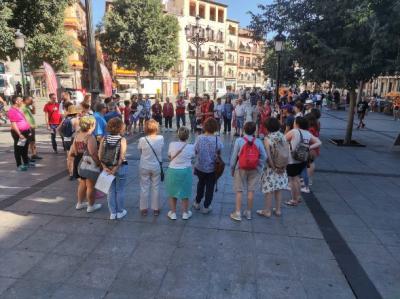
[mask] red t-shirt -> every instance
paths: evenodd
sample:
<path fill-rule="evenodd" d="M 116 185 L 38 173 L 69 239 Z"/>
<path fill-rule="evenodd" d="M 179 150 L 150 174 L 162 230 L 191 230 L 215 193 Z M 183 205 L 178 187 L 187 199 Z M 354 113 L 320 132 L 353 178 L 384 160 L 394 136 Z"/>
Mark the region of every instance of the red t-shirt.
<path fill-rule="evenodd" d="M 51 103 L 49 102 L 44 106 L 43 111 L 48 114 L 48 124 L 51 125 L 58 125 L 61 123 L 62 119 L 62 115 L 61 115 L 59 110 L 60 106 L 58 103 Z"/>
<path fill-rule="evenodd" d="M 205 103 L 204 101 L 201 107 L 201 112 L 204 114 L 210 114 L 208 115 L 203 115 L 203 124 L 208 118 L 212 118 L 213 116 L 214 107 L 214 103 L 211 101 L 206 101 Z"/>
<path fill-rule="evenodd" d="M 185 104 L 184 100 L 178 100 L 176 103 L 176 115 L 184 115 L 185 113 Z"/>

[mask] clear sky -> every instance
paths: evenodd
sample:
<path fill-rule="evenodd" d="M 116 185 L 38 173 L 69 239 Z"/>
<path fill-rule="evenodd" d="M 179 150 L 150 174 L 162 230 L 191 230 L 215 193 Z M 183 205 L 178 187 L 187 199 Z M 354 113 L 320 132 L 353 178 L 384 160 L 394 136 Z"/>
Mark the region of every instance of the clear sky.
<path fill-rule="evenodd" d="M 228 18 L 236 20 L 240 22 L 242 27 L 248 26 L 250 22 L 250 17 L 247 13 L 248 11 L 257 12 L 257 5 L 261 3 L 264 4 L 272 1 L 260 0 L 218 0 L 215 2 L 223 3 L 229 5 L 228 10 Z M 94 10 L 93 15 L 95 25 L 100 22 L 104 14 L 105 6 L 105 0 L 92 0 Z"/>

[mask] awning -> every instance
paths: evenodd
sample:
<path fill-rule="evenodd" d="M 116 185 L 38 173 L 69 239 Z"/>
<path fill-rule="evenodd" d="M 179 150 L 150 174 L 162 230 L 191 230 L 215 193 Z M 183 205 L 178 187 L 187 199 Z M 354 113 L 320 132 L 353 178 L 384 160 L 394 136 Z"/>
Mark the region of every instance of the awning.
<path fill-rule="evenodd" d="M 117 82 L 121 85 L 125 85 L 136 86 L 137 84 L 137 83 L 136 79 L 132 78 L 117 78 Z"/>

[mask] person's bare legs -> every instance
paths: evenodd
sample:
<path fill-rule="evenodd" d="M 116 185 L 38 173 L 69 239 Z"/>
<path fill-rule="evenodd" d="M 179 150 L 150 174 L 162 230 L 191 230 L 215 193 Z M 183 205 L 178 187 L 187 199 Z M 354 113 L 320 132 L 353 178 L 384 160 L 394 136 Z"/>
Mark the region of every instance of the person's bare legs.
<path fill-rule="evenodd" d="M 177 201 L 177 199 L 175 198 L 170 198 L 169 201 L 170 206 L 170 210 L 174 213 L 176 213 Z"/>
<path fill-rule="evenodd" d="M 309 181 L 309 185 L 313 184 L 312 183 L 312 179 L 315 171 L 315 162 L 312 162 L 307 170 L 308 171 Z"/>
<path fill-rule="evenodd" d="M 70 158 L 68 154 L 67 155 L 67 168 L 70 176 L 72 177 L 73 173 L 73 159 Z"/>
<path fill-rule="evenodd" d="M 183 199 L 182 202 L 182 208 L 184 213 L 188 213 L 189 209 L 189 199 Z"/>
<path fill-rule="evenodd" d="M 282 197 L 281 194 L 281 190 L 277 190 L 274 192 L 275 202 L 275 215 L 280 216 L 281 214 L 281 201 Z M 271 195 L 272 197 L 272 192 Z"/>
<path fill-rule="evenodd" d="M 94 188 L 95 182 L 89 179 L 86 179 L 86 193 L 89 206 L 93 206 L 95 203 L 95 192 Z"/>
<path fill-rule="evenodd" d="M 86 184 L 85 180 L 81 179 L 79 179 L 78 192 L 77 191 L 78 200 L 78 204 L 80 204 L 84 202 L 86 198 Z"/>
<path fill-rule="evenodd" d="M 248 211 L 252 211 L 253 207 L 254 197 L 254 193 L 253 191 L 249 191 L 247 194 L 248 198 L 247 199 L 247 209 Z"/>
<path fill-rule="evenodd" d="M 294 204 L 296 204 L 299 202 L 300 192 L 300 181 L 298 176 L 294 177 L 289 177 L 289 182 L 291 189 L 291 199 Z"/>
<path fill-rule="evenodd" d="M 274 193 L 270 192 L 265 194 L 265 210 L 263 212 L 265 216 L 270 217 L 271 215 L 272 198 L 273 194 Z"/>
<path fill-rule="evenodd" d="M 241 214 L 241 208 L 242 196 L 242 192 L 236 192 L 236 201 L 235 210 L 237 214 Z"/>

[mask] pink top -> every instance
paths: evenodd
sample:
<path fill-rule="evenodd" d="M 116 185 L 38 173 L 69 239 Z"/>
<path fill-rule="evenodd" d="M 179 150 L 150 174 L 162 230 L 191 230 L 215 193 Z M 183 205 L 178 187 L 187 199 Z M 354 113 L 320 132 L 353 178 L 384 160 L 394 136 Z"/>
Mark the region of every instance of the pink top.
<path fill-rule="evenodd" d="M 24 115 L 19 109 L 12 107 L 8 112 L 8 117 L 10 121 L 11 122 L 15 122 L 20 132 L 26 131 L 30 129 L 30 126 L 26 119 Z"/>

